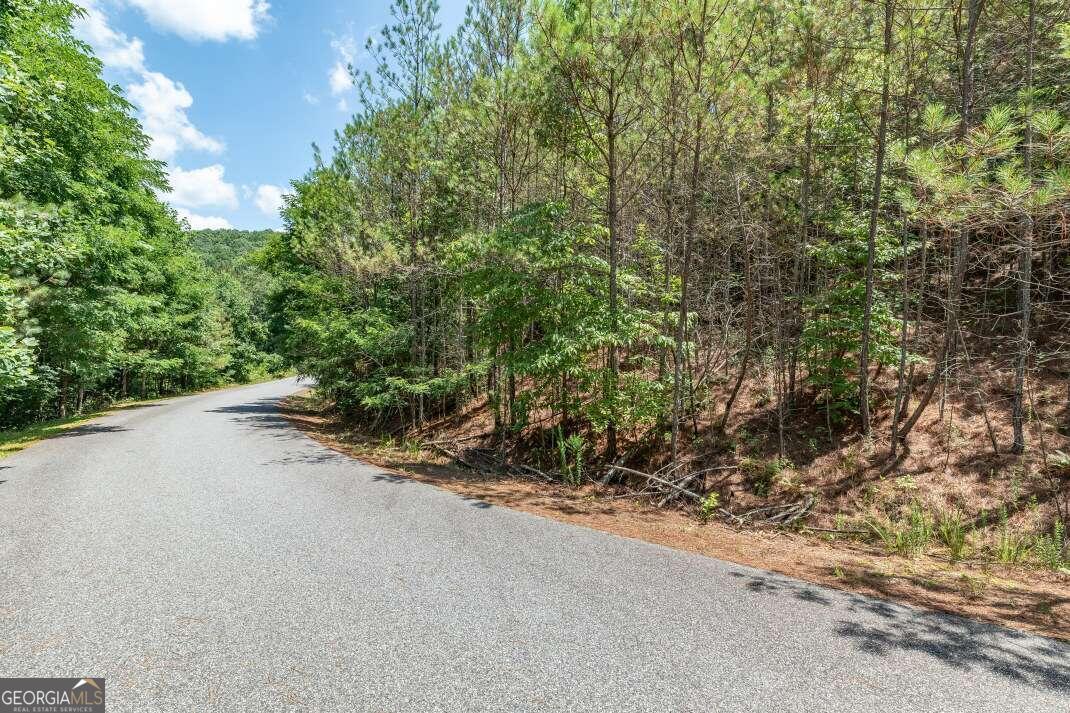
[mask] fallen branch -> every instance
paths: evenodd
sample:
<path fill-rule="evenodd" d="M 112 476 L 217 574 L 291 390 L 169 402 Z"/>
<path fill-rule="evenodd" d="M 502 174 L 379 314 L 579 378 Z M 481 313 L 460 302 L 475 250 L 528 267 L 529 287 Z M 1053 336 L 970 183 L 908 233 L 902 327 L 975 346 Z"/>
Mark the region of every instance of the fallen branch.
<path fill-rule="evenodd" d="M 620 469 L 619 466 L 613 465 L 607 468 L 606 472 L 603 478 L 599 481 L 599 485 L 604 487 L 609 485 L 612 481 L 618 470 Z"/>
<path fill-rule="evenodd" d="M 872 534 L 870 531 L 857 529 L 846 529 L 824 528 L 809 526 L 804 526 L 804 529 L 808 531 L 829 533 L 834 534 L 861 535 L 868 535 Z"/>
<path fill-rule="evenodd" d="M 479 438 L 485 438 L 494 434 L 491 432 L 487 432 L 485 433 L 479 433 L 446 440 L 425 441 L 425 445 L 443 445 L 463 442 Z"/>
<path fill-rule="evenodd" d="M 773 513 L 760 519 L 764 522 L 780 526 L 785 526 L 793 524 L 808 515 L 816 501 L 814 495 L 810 495 L 798 502 L 757 508 L 741 514 L 735 514 L 723 508 L 718 510 L 728 519 L 734 521 L 741 526 L 748 523 L 754 516 L 764 513 Z"/>
<path fill-rule="evenodd" d="M 680 493 L 678 490 L 672 490 L 664 496 L 661 501 L 658 502 L 658 507 L 663 507 Z M 676 485 L 681 488 L 694 480 L 702 472 L 697 472 L 688 475 L 681 480 L 677 481 Z"/>
<path fill-rule="evenodd" d="M 533 477 L 542 479 L 548 482 L 554 482 L 554 478 L 536 468 L 523 464 L 513 464 L 506 461 L 491 449 L 475 448 L 470 448 L 460 453 L 454 452 L 435 442 L 427 442 L 426 445 L 444 454 L 457 463 L 474 471 L 489 475 L 506 475 L 518 477 Z"/>
<path fill-rule="evenodd" d="M 431 448 L 442 453 L 452 460 L 472 470 L 478 471 L 482 472 L 482 469 L 475 465 L 463 459 L 460 455 L 449 450 L 437 444 L 428 442 L 426 445 L 433 447 Z"/>
<path fill-rule="evenodd" d="M 703 500 L 702 496 L 690 490 L 656 476 L 622 466 L 618 465 L 608 466 L 613 470 L 617 470 L 653 481 L 673 489 L 692 498 L 698 502 Z"/>
<path fill-rule="evenodd" d="M 556 480 L 542 471 L 525 464 L 519 464 L 512 467 L 523 471 L 534 476 L 541 478 L 549 482 L 553 482 Z"/>

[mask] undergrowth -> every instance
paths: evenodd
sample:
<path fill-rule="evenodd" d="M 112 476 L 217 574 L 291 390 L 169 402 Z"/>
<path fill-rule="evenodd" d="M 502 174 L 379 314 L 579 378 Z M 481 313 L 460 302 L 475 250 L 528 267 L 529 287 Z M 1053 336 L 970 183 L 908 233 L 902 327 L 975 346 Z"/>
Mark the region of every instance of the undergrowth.
<path fill-rule="evenodd" d="M 1004 564 L 1023 564 L 1042 567 L 1056 571 L 1070 569 L 1070 561 L 1065 525 L 1057 519 L 1048 531 L 1032 534 L 1021 532 L 1012 526 L 1005 510 L 1000 510 L 998 528 L 994 534 L 987 535 L 981 528 L 971 528 L 959 510 L 931 514 L 915 499 L 906 516 L 892 519 L 867 518 L 865 528 L 887 553 L 913 557 L 933 553 L 934 547 L 954 562 L 970 558 L 991 560 Z"/>

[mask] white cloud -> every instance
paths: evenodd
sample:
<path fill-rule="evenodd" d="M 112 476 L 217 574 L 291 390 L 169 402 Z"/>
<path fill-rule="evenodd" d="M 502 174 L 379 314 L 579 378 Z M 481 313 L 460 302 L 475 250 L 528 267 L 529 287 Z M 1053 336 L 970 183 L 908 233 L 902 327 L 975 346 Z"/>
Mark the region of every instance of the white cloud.
<path fill-rule="evenodd" d="M 330 89 L 333 95 L 338 95 L 343 94 L 349 91 L 353 85 L 353 82 L 347 66 L 338 60 L 331 69 L 328 76 Z"/>
<path fill-rule="evenodd" d="M 277 186 L 269 184 L 263 184 L 258 187 L 256 191 L 254 202 L 257 208 L 263 213 L 268 216 L 277 217 L 283 205 L 283 189 Z"/>
<path fill-rule="evenodd" d="M 349 68 L 356 59 L 358 52 L 355 38 L 351 35 L 347 35 L 332 40 L 331 47 L 336 56 L 336 60 L 328 73 L 328 79 L 331 93 L 336 96 L 346 93 L 353 87 L 353 81 Z"/>
<path fill-rule="evenodd" d="M 211 153 L 221 153 L 225 144 L 204 134 L 193 125 L 186 113 L 193 103 L 192 97 L 183 85 L 158 72 L 144 72 L 140 83 L 132 84 L 128 89 L 131 100 L 140 107 L 142 123 L 152 142 L 149 153 L 153 158 L 169 161 L 181 150 L 189 149 Z"/>
<path fill-rule="evenodd" d="M 319 97 L 309 92 L 306 92 L 302 95 L 305 102 L 311 105 L 315 105 L 319 104 Z"/>
<path fill-rule="evenodd" d="M 98 0 L 81 0 L 86 10 L 85 16 L 76 22 L 75 29 L 77 36 L 89 43 L 104 64 L 131 82 L 127 88 L 129 98 L 139 108 L 140 118 L 145 131 L 151 139 L 149 154 L 152 158 L 169 161 L 182 149 L 219 153 L 225 148 L 222 142 L 203 133 L 188 119 L 187 110 L 193 105 L 193 98 L 183 85 L 161 73 L 150 71 L 145 62 L 143 42 L 137 39 L 111 28 Z"/>
<path fill-rule="evenodd" d="M 209 206 L 217 206 L 235 209 L 239 206 L 236 187 L 224 180 L 225 168 L 221 165 L 216 164 L 187 171 L 175 166 L 168 170 L 168 178 L 172 190 L 164 197 L 174 205 L 186 208 L 199 208 Z"/>
<path fill-rule="evenodd" d="M 177 209 L 178 216 L 189 224 L 190 229 L 194 230 L 209 229 L 229 229 L 233 227 L 231 223 L 225 218 L 216 216 L 204 216 L 193 213 L 183 209 Z"/>
<path fill-rule="evenodd" d="M 203 134 L 189 119 L 187 112 L 194 100 L 182 84 L 146 66 L 142 41 L 111 28 L 98 0 L 78 0 L 86 11 L 84 17 L 76 21 L 75 30 L 78 37 L 90 44 L 102 62 L 129 82 L 128 96 L 139 109 L 141 122 L 151 141 L 149 156 L 170 163 L 178 152 L 186 149 L 218 154 L 225 149 L 223 142 Z M 239 37 L 255 37 L 257 23 L 267 19 L 268 4 L 259 0 L 185 0 L 181 3 L 147 0 L 114 0 L 139 6 L 153 22 L 166 26 L 168 18 L 182 17 L 199 21 L 203 15 L 217 9 L 216 24 L 205 23 L 202 37 L 212 39 L 224 39 L 228 34 Z M 239 204 L 236 187 L 224 180 L 225 168 L 218 163 L 187 171 L 175 165 L 167 170 L 171 191 L 161 197 L 175 207 L 180 218 L 186 220 L 193 229 L 233 227 L 225 217 L 196 214 L 189 209 L 211 206 L 237 209 Z"/>
<path fill-rule="evenodd" d="M 152 25 L 160 29 L 171 31 L 187 40 L 201 40 L 224 41 L 231 38 L 246 40 L 254 39 L 269 19 L 270 4 L 264 0 L 166 0 L 125 0 L 130 4 L 140 9 Z"/>
<path fill-rule="evenodd" d="M 145 72 L 143 42 L 137 38 L 130 38 L 123 33 L 114 30 L 108 25 L 106 17 L 94 0 L 81 0 L 85 13 L 84 17 L 75 20 L 74 27 L 77 36 L 92 46 L 100 60 L 108 67 L 121 71 Z"/>
<path fill-rule="evenodd" d="M 339 111 L 345 112 L 349 111 L 349 100 L 354 90 L 353 67 L 368 56 L 368 47 L 375 44 L 376 24 L 366 29 L 359 43 L 351 28 L 347 34 L 333 38 L 330 44 L 336 59 L 327 72 L 328 86 L 331 95 L 337 98 L 336 106 Z"/>
<path fill-rule="evenodd" d="M 341 96 L 351 91 L 354 85 L 350 67 L 364 56 L 354 35 L 350 33 L 334 39 L 330 43 L 335 56 L 335 61 L 328 72 L 328 83 L 332 95 Z M 373 28 L 368 30 L 365 37 L 372 32 Z"/>

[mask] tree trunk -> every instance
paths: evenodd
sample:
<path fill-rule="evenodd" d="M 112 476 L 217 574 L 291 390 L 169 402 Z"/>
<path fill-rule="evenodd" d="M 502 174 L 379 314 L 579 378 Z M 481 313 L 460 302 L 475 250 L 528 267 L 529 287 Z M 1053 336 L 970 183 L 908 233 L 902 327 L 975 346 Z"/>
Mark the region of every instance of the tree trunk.
<path fill-rule="evenodd" d="M 753 337 L 755 322 L 755 304 L 752 274 L 751 258 L 743 212 L 739 181 L 738 176 L 735 185 L 737 206 L 743 239 L 744 262 L 745 320 L 745 341 L 742 360 L 737 378 L 726 404 L 718 429 L 722 431 L 726 428 L 730 414 L 748 370 L 753 343 Z"/>
<path fill-rule="evenodd" d="M 906 440 L 935 393 L 936 389 L 948 372 L 956 352 L 962 298 L 962 289 L 967 267 L 970 236 L 969 228 L 963 224 L 959 229 L 955 247 L 945 331 L 937 361 L 934 366 L 934 370 L 918 403 L 911 415 L 903 425 L 898 436 L 900 443 L 906 444 Z M 965 138 L 970 124 L 970 110 L 973 104 L 974 72 L 973 64 L 977 30 L 985 0 L 968 0 L 966 37 L 963 49 L 960 83 L 960 118 L 958 133 L 960 139 Z"/>
<path fill-rule="evenodd" d="M 617 104 L 615 79 L 610 79 L 609 104 L 610 109 L 606 121 L 608 177 L 607 195 L 607 204 L 609 239 L 609 283 L 608 287 L 611 339 L 608 349 L 609 382 L 607 392 L 614 412 L 619 380 L 619 359 L 616 341 L 618 326 L 618 232 L 619 208 L 616 143 L 617 135 L 616 119 L 613 109 Z M 606 456 L 610 461 L 617 456 L 617 434 L 615 414 L 609 420 L 607 427 L 607 447 Z"/>
<path fill-rule="evenodd" d="M 69 386 L 69 377 L 65 372 L 60 379 L 58 404 L 59 414 L 60 418 L 66 418 L 67 414 L 67 394 Z"/>
<path fill-rule="evenodd" d="M 700 169 L 702 132 L 703 128 L 702 116 L 701 112 L 695 122 L 695 134 L 692 155 L 690 182 L 690 192 L 684 239 L 684 253 L 680 276 L 680 301 L 676 337 L 674 361 L 673 402 L 671 446 L 671 457 L 674 462 L 677 457 L 681 414 L 683 405 L 682 391 L 684 346 L 686 337 L 689 309 L 688 294 L 695 228 L 697 220 L 697 200 Z"/>
<path fill-rule="evenodd" d="M 674 363 L 672 426 L 671 439 L 671 458 L 675 463 L 678 453 L 680 423 L 683 407 L 683 363 L 689 313 L 689 282 L 697 219 L 697 210 L 705 112 L 704 107 L 695 115 L 689 183 L 688 205 L 684 235 L 684 253 L 680 276 L 681 281 L 679 312 L 676 333 Z M 697 95 L 702 89 L 705 52 L 705 41 L 707 2 L 704 0 L 701 11 L 699 30 L 695 35 L 698 46 L 697 64 L 692 91 Z"/>
<path fill-rule="evenodd" d="M 874 294 L 874 276 L 876 252 L 876 239 L 881 201 L 881 190 L 884 166 L 889 109 L 890 73 L 894 11 L 893 0 L 885 0 L 884 40 L 883 55 L 881 106 L 876 151 L 876 162 L 867 239 L 867 258 L 865 276 L 865 301 L 860 349 L 859 378 L 859 394 L 861 427 L 864 434 L 869 435 L 871 427 L 869 408 L 869 362 Z"/>
<path fill-rule="evenodd" d="M 948 369 L 955 352 L 955 345 L 958 340 L 957 334 L 961 309 L 961 294 L 967 263 L 969 243 L 969 230 L 960 226 L 955 248 L 955 255 L 948 311 L 945 326 L 945 332 L 940 352 L 934 366 L 934 370 L 918 403 L 911 415 L 903 425 L 898 436 L 901 443 L 905 443 L 907 438 L 931 400 Z"/>
<path fill-rule="evenodd" d="M 787 385 L 786 389 L 789 409 L 793 404 L 797 380 L 798 357 L 804 318 L 802 307 L 803 296 L 805 292 L 805 271 L 810 229 L 810 199 L 812 170 L 813 138 L 813 124 L 812 113 L 815 109 L 813 101 L 807 117 L 804 138 L 804 151 L 802 163 L 802 178 L 800 190 L 800 214 L 799 243 L 794 262 L 793 275 L 795 298 L 792 306 L 791 333 L 791 343 L 789 357 Z"/>
<path fill-rule="evenodd" d="M 672 272 L 672 263 L 671 258 L 674 234 L 675 197 L 675 188 L 678 153 L 675 125 L 677 108 L 676 103 L 676 81 L 675 62 L 670 62 L 669 68 L 670 76 L 670 90 L 671 96 L 670 111 L 674 117 L 668 130 L 668 162 L 669 168 L 666 180 L 663 186 L 664 214 L 665 223 L 663 227 L 665 259 L 663 269 L 663 288 L 666 295 L 670 291 Z M 662 347 L 659 351 L 659 360 L 658 381 L 663 382 L 667 373 L 667 363 L 669 350 Z M 671 310 L 667 308 L 663 310 L 663 334 L 668 336 L 670 332 Z"/>
<path fill-rule="evenodd" d="M 1013 437 L 1012 452 L 1019 455 L 1025 451 L 1025 405 L 1024 400 L 1026 373 L 1032 348 L 1030 326 L 1032 306 L 1031 295 L 1034 226 L 1032 216 L 1027 212 L 1022 219 L 1019 231 L 1019 305 L 1020 319 L 1018 349 L 1015 367 L 1012 412 Z M 1030 0 L 1029 7 L 1027 43 L 1026 78 L 1027 101 L 1031 103 L 1028 111 L 1031 115 L 1035 29 L 1035 0 Z M 1023 146 L 1023 166 L 1027 177 L 1032 179 L 1032 154 L 1031 149 L 1032 137 L 1031 122 L 1027 120 L 1025 124 L 1025 140 Z"/>

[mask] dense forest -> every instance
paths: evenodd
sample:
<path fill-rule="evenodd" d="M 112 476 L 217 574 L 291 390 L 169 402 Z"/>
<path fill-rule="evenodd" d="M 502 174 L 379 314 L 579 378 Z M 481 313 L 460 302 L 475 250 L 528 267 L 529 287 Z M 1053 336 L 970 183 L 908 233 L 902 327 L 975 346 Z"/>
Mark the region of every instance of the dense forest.
<path fill-rule="evenodd" d="M 262 257 L 279 282 L 272 298 L 280 347 L 343 412 L 394 435 L 484 407 L 500 448 L 547 462 L 580 451 L 583 460 L 667 472 L 701 493 L 716 491 L 716 483 L 689 475 L 725 461 L 741 465 L 752 493 L 769 494 L 769 476 L 854 443 L 865 461 L 857 470 L 888 475 L 921 457 L 924 474 L 952 462 L 963 470 L 1015 472 L 1034 499 L 1038 527 L 1068 517 L 1065 444 L 1070 415 L 1067 289 L 1070 284 L 1070 9 L 1063 0 L 963 0 L 945 5 L 886 0 L 473 1 L 458 32 L 442 36 L 434 0 L 396 0 L 393 22 L 368 44 L 372 71 L 350 70 L 361 100 L 359 110 L 286 201 L 286 233 L 275 236 Z M 861 482 L 848 473 L 840 493 Z M 605 483 L 627 473 L 610 467 Z"/>
<path fill-rule="evenodd" d="M 69 2 L 14 0 L 0 3 L 0 429 L 90 410 L 119 398 L 155 396 L 246 379 L 281 368 L 281 360 L 265 353 L 268 337 L 261 293 L 266 283 L 250 274 L 240 251 L 263 243 L 264 235 L 192 235 L 158 196 L 167 188 L 163 164 L 147 158 L 148 139 L 134 117 L 131 105 L 101 78 L 101 66 L 86 47 L 70 35 L 75 6 Z"/>

